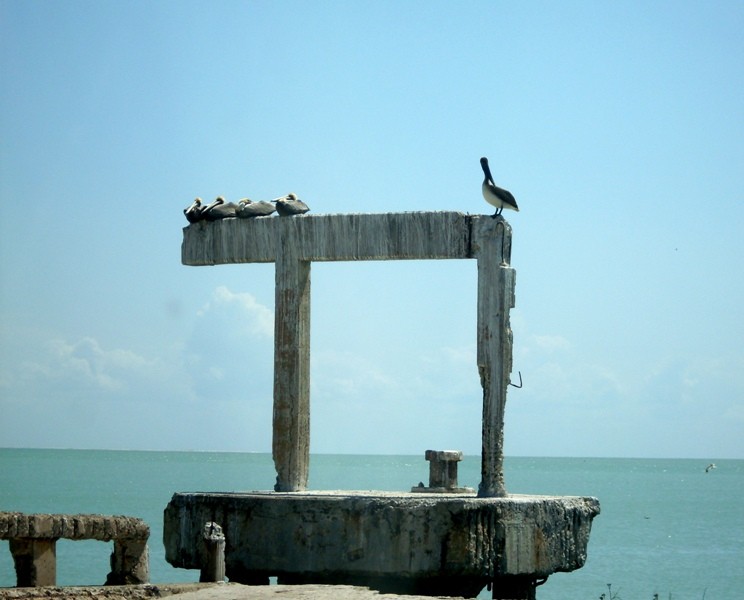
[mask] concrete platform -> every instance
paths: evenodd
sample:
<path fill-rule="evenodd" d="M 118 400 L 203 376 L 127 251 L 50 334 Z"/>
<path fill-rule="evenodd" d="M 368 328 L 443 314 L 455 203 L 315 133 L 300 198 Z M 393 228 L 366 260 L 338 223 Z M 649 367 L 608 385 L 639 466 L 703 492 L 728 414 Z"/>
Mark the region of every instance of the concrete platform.
<path fill-rule="evenodd" d="M 557 497 L 512 495 L 500 498 L 479 498 L 472 494 L 427 495 L 418 493 L 322 491 L 314 492 L 176 493 L 164 511 L 164 541 L 167 561 L 177 568 L 200 569 L 207 559 L 202 533 L 205 522 L 215 522 L 222 526 L 226 538 L 225 555 L 226 574 L 230 581 L 251 584 L 266 583 L 271 575 L 277 577 L 280 583 L 312 583 L 364 585 L 384 592 L 473 597 L 491 581 L 495 586 L 525 588 L 556 572 L 574 571 L 584 565 L 592 520 L 599 512 L 599 502 L 592 497 Z"/>
<path fill-rule="evenodd" d="M 24 588 L 0 588 L 0 600 L 78 600 L 85 598 L 96 600 L 142 600 L 175 596 L 174 600 L 396 600 L 431 600 L 431 597 L 384 594 L 366 588 L 347 586 L 313 585 L 291 586 L 284 585 L 262 586 L 249 586 L 231 583 L 200 583 L 198 584 L 156 584 L 115 586 L 46 587 Z"/>

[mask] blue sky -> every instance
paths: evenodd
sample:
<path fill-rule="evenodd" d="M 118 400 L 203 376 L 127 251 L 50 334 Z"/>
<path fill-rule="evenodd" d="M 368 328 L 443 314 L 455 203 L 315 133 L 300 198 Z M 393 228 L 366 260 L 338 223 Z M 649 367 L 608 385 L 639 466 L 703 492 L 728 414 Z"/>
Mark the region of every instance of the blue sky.
<path fill-rule="evenodd" d="M 0 446 L 271 451 L 273 265 L 186 267 L 179 263 L 184 209 L 195 196 L 266 199 L 293 191 L 316 213 L 446 210 L 490 214 L 480 194 L 480 156 L 488 156 L 496 182 L 514 193 L 522 211 L 506 215 L 514 230 L 512 265 L 517 270 L 516 306 L 512 313 L 514 369 L 522 372 L 525 387 L 508 392 L 505 438 L 507 455 L 744 458 L 744 236 L 744 40 L 744 5 L 739 2 L 80 2 L 0 1 L 0 194 L 6 210 L 0 222 Z M 312 274 L 311 451 L 422 454 L 427 447 L 480 453 L 481 392 L 475 361 L 475 265 L 473 260 L 314 264 Z"/>

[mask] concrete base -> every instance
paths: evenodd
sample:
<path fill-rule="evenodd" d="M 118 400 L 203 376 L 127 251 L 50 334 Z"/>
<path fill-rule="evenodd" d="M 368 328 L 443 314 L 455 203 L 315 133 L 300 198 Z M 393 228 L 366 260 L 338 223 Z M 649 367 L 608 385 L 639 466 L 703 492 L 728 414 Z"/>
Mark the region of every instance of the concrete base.
<path fill-rule="evenodd" d="M 357 492 L 324 492 L 176 493 L 164 511 L 164 537 L 166 560 L 176 567 L 201 569 L 208 558 L 202 534 L 206 522 L 221 524 L 226 540 L 225 552 L 226 574 L 231 581 L 254 584 L 267 583 L 270 576 L 275 576 L 283 583 L 314 583 L 362 585 L 390 593 L 475 596 L 485 585 L 494 584 L 494 598 L 534 598 L 535 583 L 553 573 L 571 571 L 584 565 L 592 520 L 600 511 L 596 498 L 580 497 L 510 496 L 499 498 L 478 498 L 473 494 L 424 495 L 413 493 Z"/>

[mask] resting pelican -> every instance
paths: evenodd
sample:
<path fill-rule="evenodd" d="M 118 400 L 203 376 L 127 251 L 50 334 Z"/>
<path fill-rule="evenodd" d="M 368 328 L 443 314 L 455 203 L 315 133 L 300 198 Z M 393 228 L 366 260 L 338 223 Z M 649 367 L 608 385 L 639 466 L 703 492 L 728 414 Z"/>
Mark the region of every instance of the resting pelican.
<path fill-rule="evenodd" d="M 289 216 L 303 214 L 310 210 L 308 206 L 297 197 L 293 192 L 287 195 L 270 201 L 276 203 L 276 210 L 280 216 Z"/>
<path fill-rule="evenodd" d="M 206 207 L 203 211 L 204 218 L 208 221 L 214 221 L 237 216 L 236 215 L 237 207 L 236 203 L 226 202 L 222 196 L 216 198 L 213 202 Z"/>
<path fill-rule="evenodd" d="M 494 213 L 493 217 L 500 215 L 503 209 L 506 208 L 519 211 L 515 198 L 510 192 L 495 185 L 489 167 L 487 157 L 482 157 L 480 161 L 484 174 L 484 180 L 482 184 L 482 193 L 485 200 L 490 204 L 496 208 L 496 212 Z"/>
<path fill-rule="evenodd" d="M 190 206 L 183 211 L 189 223 L 195 223 L 204 219 L 204 207 L 201 198 L 197 197 Z"/>
<path fill-rule="evenodd" d="M 269 202 L 263 201 L 254 202 L 247 198 L 244 198 L 238 201 L 236 215 L 240 218 L 248 218 L 260 216 L 266 216 L 271 214 L 276 211 L 276 207 Z"/>

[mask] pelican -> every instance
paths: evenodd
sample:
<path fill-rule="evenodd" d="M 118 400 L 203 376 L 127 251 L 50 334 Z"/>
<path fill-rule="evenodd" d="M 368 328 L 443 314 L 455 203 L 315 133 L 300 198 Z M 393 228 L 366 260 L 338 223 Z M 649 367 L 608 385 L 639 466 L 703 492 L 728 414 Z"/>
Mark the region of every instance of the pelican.
<path fill-rule="evenodd" d="M 481 157 L 480 163 L 484 172 L 484 180 L 482 184 L 482 193 L 485 200 L 497 209 L 493 217 L 500 215 L 503 209 L 506 208 L 519 211 L 517 203 L 514 197 L 510 192 L 495 185 L 489 167 L 487 157 Z"/>
<path fill-rule="evenodd" d="M 276 211 L 276 207 L 269 202 L 263 201 L 254 202 L 247 198 L 244 198 L 238 201 L 236 216 L 240 218 L 248 218 L 260 216 L 266 216 L 271 214 Z"/>
<path fill-rule="evenodd" d="M 204 207 L 201 198 L 197 197 L 190 206 L 183 211 L 189 223 L 195 223 L 204 219 Z"/>
<path fill-rule="evenodd" d="M 230 202 L 226 202 L 222 196 L 216 198 L 213 202 L 203 209 L 204 218 L 208 221 L 215 221 L 236 216 L 237 206 L 235 203 Z"/>
<path fill-rule="evenodd" d="M 276 210 L 280 216 L 289 216 L 303 214 L 310 210 L 308 206 L 298 198 L 296 194 L 292 193 L 287 195 L 270 201 L 276 203 Z"/>

